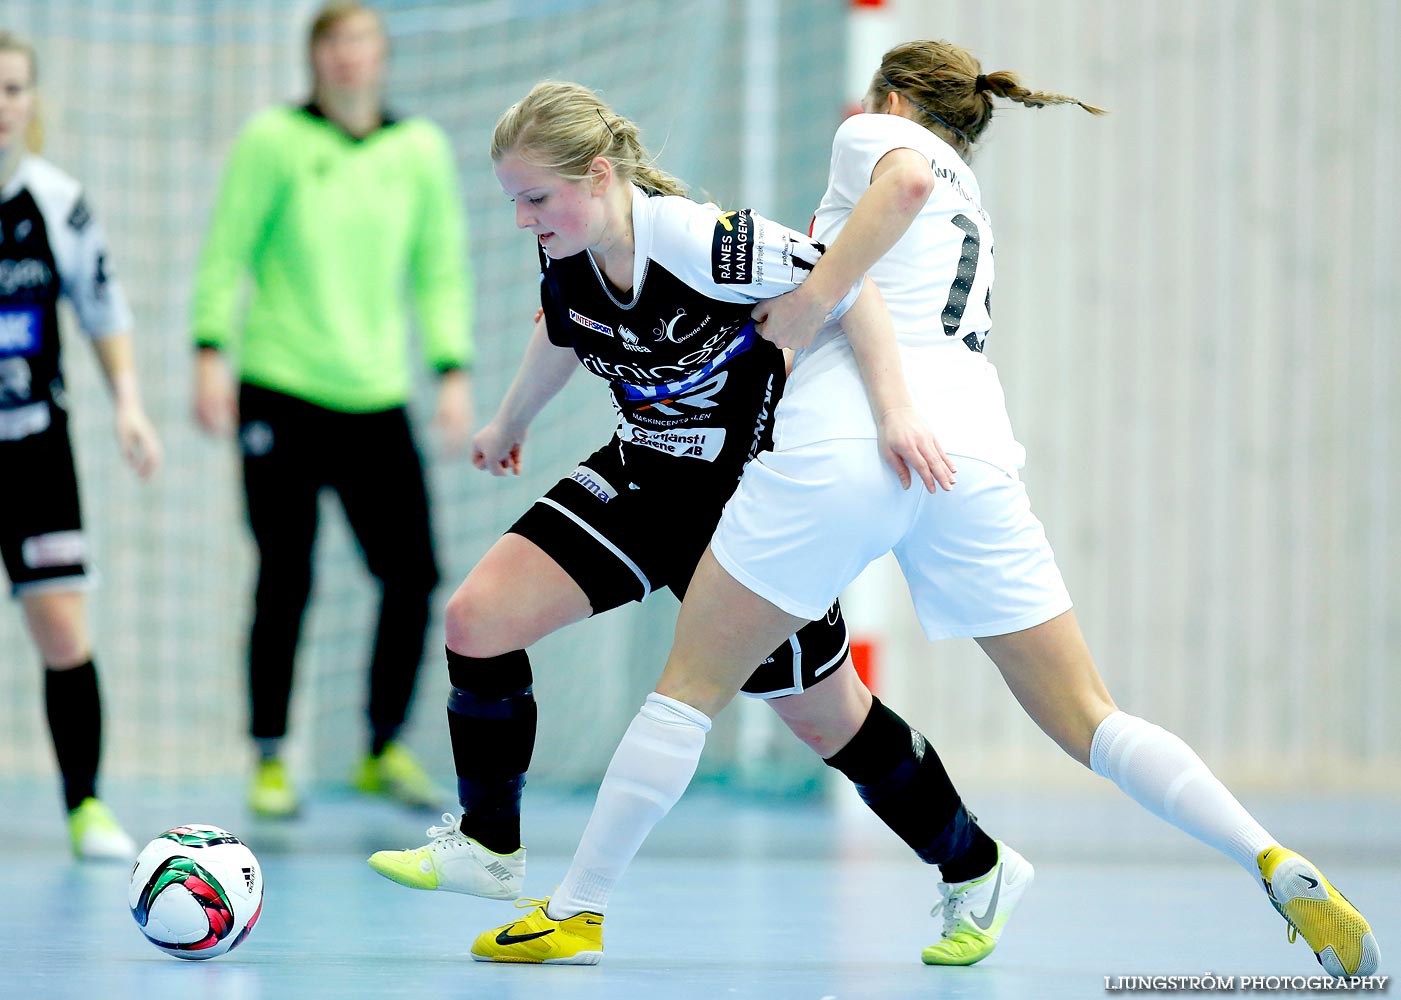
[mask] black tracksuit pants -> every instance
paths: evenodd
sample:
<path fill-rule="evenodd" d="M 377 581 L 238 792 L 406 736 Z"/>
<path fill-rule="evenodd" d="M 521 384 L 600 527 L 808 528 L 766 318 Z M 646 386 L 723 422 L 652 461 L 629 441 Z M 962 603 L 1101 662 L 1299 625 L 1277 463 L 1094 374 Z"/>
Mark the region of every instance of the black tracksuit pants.
<path fill-rule="evenodd" d="M 368 713 L 372 736 L 379 743 L 391 738 L 405 720 L 423 652 L 433 589 L 438 582 L 422 463 L 403 407 L 363 414 L 334 411 L 282 393 L 245 383 L 240 388 L 240 435 L 248 517 L 260 557 L 249 646 L 251 733 L 256 739 L 285 736 L 296 649 L 311 588 L 318 495 L 324 486 L 336 490 L 371 573 L 381 585 L 381 604 L 370 670 Z"/>

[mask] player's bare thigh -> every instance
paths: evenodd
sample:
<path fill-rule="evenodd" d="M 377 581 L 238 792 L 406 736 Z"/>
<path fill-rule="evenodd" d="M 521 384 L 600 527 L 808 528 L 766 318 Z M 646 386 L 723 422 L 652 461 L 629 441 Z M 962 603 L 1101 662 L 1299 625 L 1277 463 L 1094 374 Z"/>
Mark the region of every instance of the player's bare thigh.
<path fill-rule="evenodd" d="M 90 656 L 85 614 L 85 596 L 80 590 L 60 590 L 28 593 L 20 597 L 29 632 L 46 666 L 57 669 L 75 667 L 87 661 Z"/>
<path fill-rule="evenodd" d="M 679 613 L 673 647 L 655 691 L 685 703 L 713 718 L 731 701 L 756 666 L 783 641 L 805 624 L 805 620 L 791 615 L 745 588 L 724 570 L 707 547 L 697 567 Z"/>
<path fill-rule="evenodd" d="M 1099 723 L 1117 709 L 1094 663 L 1073 610 L 1069 610 L 1040 625 L 1004 635 L 977 639 L 981 647 L 999 668 L 1009 688 L 1030 717 L 1071 756 L 1088 767 L 1091 741 Z"/>
<path fill-rule="evenodd" d="M 446 641 L 449 648 L 461 655 L 482 659 L 527 647 L 563 627 L 588 617 L 592 611 L 588 598 L 576 582 L 535 543 L 516 533 L 504 534 L 481 559 L 450 598 L 445 611 Z"/>

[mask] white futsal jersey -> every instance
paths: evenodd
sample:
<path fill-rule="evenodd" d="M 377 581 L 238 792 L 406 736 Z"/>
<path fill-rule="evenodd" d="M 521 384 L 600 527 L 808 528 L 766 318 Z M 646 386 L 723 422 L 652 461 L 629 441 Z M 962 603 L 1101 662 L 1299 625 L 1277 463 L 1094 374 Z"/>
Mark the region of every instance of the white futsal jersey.
<path fill-rule="evenodd" d="M 894 114 L 859 114 L 846 120 L 835 134 L 828 186 L 814 220 L 812 236 L 826 245 L 836 240 L 882 157 L 894 149 L 911 148 L 929 160 L 935 178 L 930 197 L 899 242 L 868 272 L 884 298 L 893 321 L 910 390 L 921 413 L 947 454 L 976 458 L 1011 472 L 1021 467 L 1026 453 L 1013 436 L 996 370 L 982 352 L 991 325 L 990 292 L 993 279 L 993 245 L 990 221 L 982 208 L 977 179 L 954 149 L 922 126 Z M 849 344 L 835 323 L 822 328 L 812 346 L 798 354 L 788 389 L 778 409 L 774 445 L 780 450 L 831 439 L 876 437 L 876 428 Z"/>

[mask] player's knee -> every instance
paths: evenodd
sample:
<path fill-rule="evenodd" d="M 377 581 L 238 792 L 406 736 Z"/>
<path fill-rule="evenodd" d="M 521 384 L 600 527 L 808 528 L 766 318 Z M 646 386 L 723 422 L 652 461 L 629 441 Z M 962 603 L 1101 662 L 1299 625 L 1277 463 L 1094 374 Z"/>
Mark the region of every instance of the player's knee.
<path fill-rule="evenodd" d="M 1078 700 L 1073 711 L 1063 716 L 1056 732 L 1049 734 L 1066 753 L 1084 766 L 1090 767 L 1093 741 L 1101 723 L 1119 709 L 1108 695 L 1095 695 Z"/>
<path fill-rule="evenodd" d="M 784 721 L 792 733 L 805 745 L 825 759 L 835 753 L 841 746 L 838 735 L 816 720 L 803 720 L 784 717 Z"/>
<path fill-rule="evenodd" d="M 785 723 L 804 744 L 822 759 L 826 759 L 847 744 L 852 739 L 852 735 L 860 726 L 859 720 L 854 727 L 848 724 L 837 725 L 831 720 L 785 718 Z"/>
<path fill-rule="evenodd" d="M 827 711 L 813 712 L 810 707 L 805 708 L 801 702 L 805 695 L 797 695 L 770 701 L 771 706 L 797 738 L 825 760 L 847 745 L 861 727 L 870 706 L 863 709 L 854 703 L 850 704 L 850 711 Z"/>
<path fill-rule="evenodd" d="M 450 598 L 445 609 L 444 619 L 446 644 L 449 650 L 464 657 L 483 659 L 497 656 L 519 647 L 521 643 L 513 643 L 499 632 L 502 619 L 491 596 L 469 582 L 460 586 Z"/>
<path fill-rule="evenodd" d="M 72 594 L 60 593 L 26 595 L 24 602 L 25 621 L 32 640 L 45 664 L 57 668 L 79 666 L 90 657 L 82 600 Z"/>
<path fill-rule="evenodd" d="M 33 621 L 31 629 L 33 639 L 46 666 L 55 670 L 78 666 L 90 659 L 90 653 L 85 632 L 79 623 L 59 617 L 47 617 Z"/>

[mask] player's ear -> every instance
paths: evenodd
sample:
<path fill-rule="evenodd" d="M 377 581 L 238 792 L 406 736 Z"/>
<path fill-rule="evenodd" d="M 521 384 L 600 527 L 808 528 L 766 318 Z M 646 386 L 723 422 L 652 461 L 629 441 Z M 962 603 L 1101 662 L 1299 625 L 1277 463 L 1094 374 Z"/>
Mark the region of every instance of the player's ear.
<path fill-rule="evenodd" d="M 604 194 L 610 189 L 613 178 L 613 164 L 605 157 L 599 156 L 594 158 L 590 165 L 589 174 L 591 193 L 597 196 Z"/>

